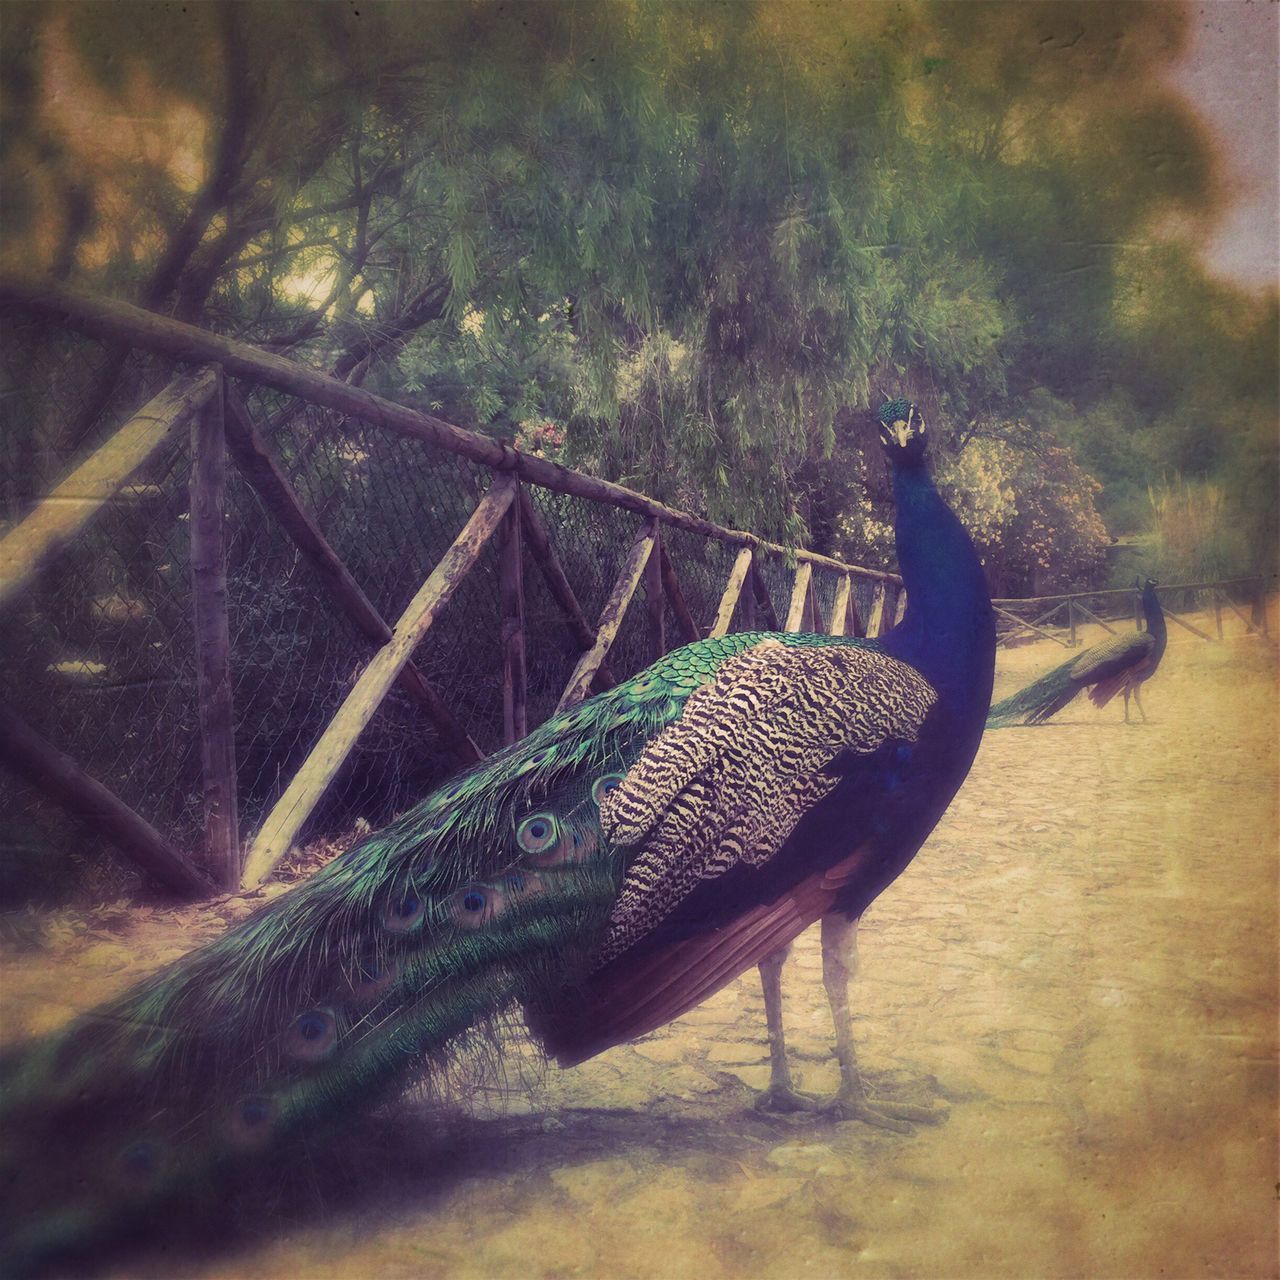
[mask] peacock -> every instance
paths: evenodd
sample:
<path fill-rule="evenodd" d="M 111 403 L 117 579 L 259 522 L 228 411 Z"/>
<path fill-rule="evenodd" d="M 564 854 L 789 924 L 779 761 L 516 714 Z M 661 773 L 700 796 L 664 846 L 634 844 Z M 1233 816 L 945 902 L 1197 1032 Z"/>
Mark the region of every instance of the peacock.
<path fill-rule="evenodd" d="M 1150 577 L 1144 582 L 1135 579 L 1135 589 L 1141 587 L 1146 630 L 1115 635 L 1053 669 L 1039 679 L 989 709 L 987 728 L 1042 724 L 1086 690 L 1095 706 L 1102 708 L 1120 692 L 1124 697 L 1124 723 L 1130 723 L 1129 702 L 1131 694 L 1145 723 L 1147 719 L 1140 697 L 1140 686 L 1154 675 L 1167 645 L 1167 626 L 1156 591 L 1159 582 Z"/>
<path fill-rule="evenodd" d="M 818 919 L 833 920 L 828 970 L 845 1098 L 863 1106 L 847 1010 L 848 941 L 863 910 L 909 863 L 966 777 L 982 733 L 994 674 L 995 626 L 979 562 L 964 530 L 936 491 L 926 464 L 926 426 L 916 406 L 896 399 L 878 411 L 879 436 L 894 473 L 897 549 L 910 604 L 900 625 L 881 641 L 753 631 L 693 642 L 607 692 L 554 716 L 524 739 L 481 762 L 224 935 L 54 1034 L 10 1052 L 0 1063 L 0 1251 L 6 1274 L 51 1269 L 122 1233 L 145 1235 L 160 1216 L 234 1185 L 235 1177 L 394 1099 L 413 1081 L 445 1081 L 476 1038 L 500 1032 L 504 1016 L 520 1015 L 548 1055 L 567 1067 L 669 1022 L 787 944 Z"/>

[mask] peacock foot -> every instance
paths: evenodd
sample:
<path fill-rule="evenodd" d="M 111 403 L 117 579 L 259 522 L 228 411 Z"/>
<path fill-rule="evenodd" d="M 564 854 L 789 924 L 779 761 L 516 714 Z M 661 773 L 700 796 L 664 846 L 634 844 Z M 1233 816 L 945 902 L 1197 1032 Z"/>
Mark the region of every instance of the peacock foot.
<path fill-rule="evenodd" d="M 913 1133 L 915 1124 L 936 1124 L 946 1118 L 948 1109 L 944 1106 L 936 1108 L 904 1102 L 869 1097 L 864 1089 L 843 1088 L 821 1108 L 824 1113 L 840 1120 L 862 1122 L 877 1128 L 881 1128 L 904 1134 Z"/>
<path fill-rule="evenodd" d="M 754 1103 L 755 1110 L 778 1114 L 789 1114 L 799 1112 L 818 1112 L 823 1110 L 826 1104 L 818 1097 L 798 1091 L 789 1085 L 772 1084 L 755 1096 Z"/>

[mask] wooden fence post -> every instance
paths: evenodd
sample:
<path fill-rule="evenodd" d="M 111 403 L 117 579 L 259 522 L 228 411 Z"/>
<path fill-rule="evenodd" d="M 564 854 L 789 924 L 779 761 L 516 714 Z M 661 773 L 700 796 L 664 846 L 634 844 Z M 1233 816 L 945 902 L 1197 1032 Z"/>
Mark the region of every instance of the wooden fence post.
<path fill-rule="evenodd" d="M 577 704 L 587 695 L 595 672 L 606 655 L 615 638 L 623 617 L 651 557 L 657 533 L 657 517 L 647 521 L 633 543 L 608 599 L 602 609 L 595 641 L 591 649 L 581 655 L 557 705 L 557 712 Z"/>
<path fill-rule="evenodd" d="M 809 586 L 812 574 L 812 566 L 807 562 L 800 562 L 797 567 L 784 630 L 789 631 L 797 631 L 803 629 Z"/>
<path fill-rule="evenodd" d="M 666 601 L 662 560 L 662 539 L 660 526 L 655 526 L 655 544 L 648 557 L 644 574 L 649 642 L 650 660 L 655 662 L 667 652 L 665 624 Z"/>
<path fill-rule="evenodd" d="M 1069 637 L 1068 647 L 1072 648 L 1078 647 L 1079 643 L 1077 633 L 1077 624 L 1074 597 L 1067 601 L 1068 615 Z"/>
<path fill-rule="evenodd" d="M 215 390 L 194 418 L 191 425 L 190 521 L 190 552 L 198 716 L 200 731 L 205 820 L 205 861 L 215 881 L 228 892 L 238 886 L 240 859 L 234 719 L 227 597 L 225 516 L 226 462 L 222 370 L 217 368 Z"/>
<path fill-rule="evenodd" d="M 378 648 L 392 639 L 392 630 L 364 592 L 304 506 L 264 442 L 234 384 L 225 384 L 224 400 L 226 437 L 230 452 L 240 472 L 315 571 L 322 586 L 358 632 Z M 476 763 L 484 755 L 438 692 L 411 660 L 407 662 L 397 678 L 397 685 L 426 712 L 442 742 L 462 764 Z"/>
<path fill-rule="evenodd" d="M 811 574 L 806 593 L 805 609 L 807 625 L 806 630 L 815 633 L 822 633 L 825 629 L 825 625 L 813 575 Z"/>
<path fill-rule="evenodd" d="M 905 586 L 899 586 L 898 590 L 893 622 L 893 626 L 899 625 L 902 621 L 905 615 L 907 607 L 907 592 Z"/>
<path fill-rule="evenodd" d="M 665 540 L 661 540 L 658 547 L 664 593 L 671 606 L 674 618 L 682 636 L 682 643 L 690 643 L 700 638 L 700 632 L 689 610 L 672 563 L 667 552 Z"/>
<path fill-rule="evenodd" d="M 873 588 L 872 602 L 866 630 L 867 636 L 871 638 L 879 637 L 888 629 L 885 624 L 887 587 L 885 581 L 878 581 Z"/>
<path fill-rule="evenodd" d="M 527 736 L 527 674 L 524 629 L 523 549 L 521 506 L 515 500 L 504 517 L 500 561 L 499 586 L 501 614 L 501 643 L 503 666 L 502 680 L 504 724 L 504 742 L 509 745 Z"/>
<path fill-rule="evenodd" d="M 1221 592 L 1217 589 L 1210 588 L 1210 593 L 1214 610 L 1216 635 L 1218 640 L 1222 641 L 1224 637 L 1222 614 L 1222 607 Z"/>
<path fill-rule="evenodd" d="M 756 605 L 757 615 L 762 616 L 768 630 L 777 631 L 781 629 L 778 617 L 760 567 L 760 555 L 758 551 L 752 558 L 749 581 Z"/>
<path fill-rule="evenodd" d="M 829 626 L 829 634 L 836 636 L 845 636 L 849 618 L 849 604 L 851 596 L 851 581 L 848 575 L 842 575 L 838 580 L 834 598 Z"/>
<path fill-rule="evenodd" d="M 550 542 L 550 538 L 537 515 L 528 492 L 522 485 L 519 496 L 525 540 L 533 560 L 539 569 L 550 594 L 561 610 L 570 633 L 581 652 L 588 652 L 596 642 L 596 633 L 587 620 Z M 602 659 L 593 678 L 593 688 L 610 688 L 616 684 L 607 663 Z"/>
<path fill-rule="evenodd" d="M 746 580 L 752 564 L 753 554 L 751 547 L 744 547 L 738 552 L 720 601 L 715 620 L 709 632 L 709 637 L 714 638 L 727 634 L 732 621 L 733 616 L 743 585 Z"/>
<path fill-rule="evenodd" d="M 867 631 L 865 624 L 861 616 L 857 602 L 857 594 L 854 588 L 853 575 L 847 575 L 850 585 L 850 589 L 847 600 L 847 618 L 845 634 L 851 636 L 861 638 L 866 637 Z"/>

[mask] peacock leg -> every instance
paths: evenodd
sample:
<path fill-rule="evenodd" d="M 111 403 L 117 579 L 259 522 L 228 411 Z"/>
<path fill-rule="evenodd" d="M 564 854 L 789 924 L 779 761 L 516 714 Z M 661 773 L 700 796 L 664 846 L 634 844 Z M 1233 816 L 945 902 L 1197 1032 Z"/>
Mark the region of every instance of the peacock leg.
<path fill-rule="evenodd" d="M 1138 709 L 1141 714 L 1143 723 L 1148 723 L 1148 719 L 1145 713 L 1145 710 L 1142 705 L 1140 695 L 1140 686 L 1135 685 L 1133 689 L 1133 696 Z"/>
<path fill-rule="evenodd" d="M 1131 723 L 1129 713 L 1130 689 L 1126 685 L 1123 689 L 1124 707 L 1124 722 L 1127 724 Z"/>
<path fill-rule="evenodd" d="M 911 1121 L 936 1121 L 940 1115 L 931 1109 L 910 1104 L 871 1100 L 858 1068 L 849 1003 L 849 984 L 858 969 L 857 934 L 859 920 L 833 913 L 822 918 L 823 979 L 831 1009 L 836 1038 L 836 1050 L 841 1076 L 841 1087 L 824 1109 L 842 1119 L 857 1119 L 874 1126 L 906 1133 L 912 1132 Z"/>
<path fill-rule="evenodd" d="M 820 1109 L 822 1102 L 811 1096 L 798 1092 L 794 1087 L 786 1054 L 782 1012 L 781 973 L 790 949 L 789 945 L 758 963 L 763 990 L 770 1051 L 770 1080 L 766 1089 L 755 1098 L 755 1107 L 760 1110 L 778 1112 L 813 1111 Z"/>

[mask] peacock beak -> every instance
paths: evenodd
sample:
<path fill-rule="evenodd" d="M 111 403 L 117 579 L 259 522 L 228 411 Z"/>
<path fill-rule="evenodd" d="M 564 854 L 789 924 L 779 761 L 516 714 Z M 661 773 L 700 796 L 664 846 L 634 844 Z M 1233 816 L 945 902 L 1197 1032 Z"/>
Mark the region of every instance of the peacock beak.
<path fill-rule="evenodd" d="M 912 429 L 907 421 L 899 419 L 893 423 L 892 430 L 895 438 L 899 446 L 905 448 L 912 437 L 913 433 Z"/>

